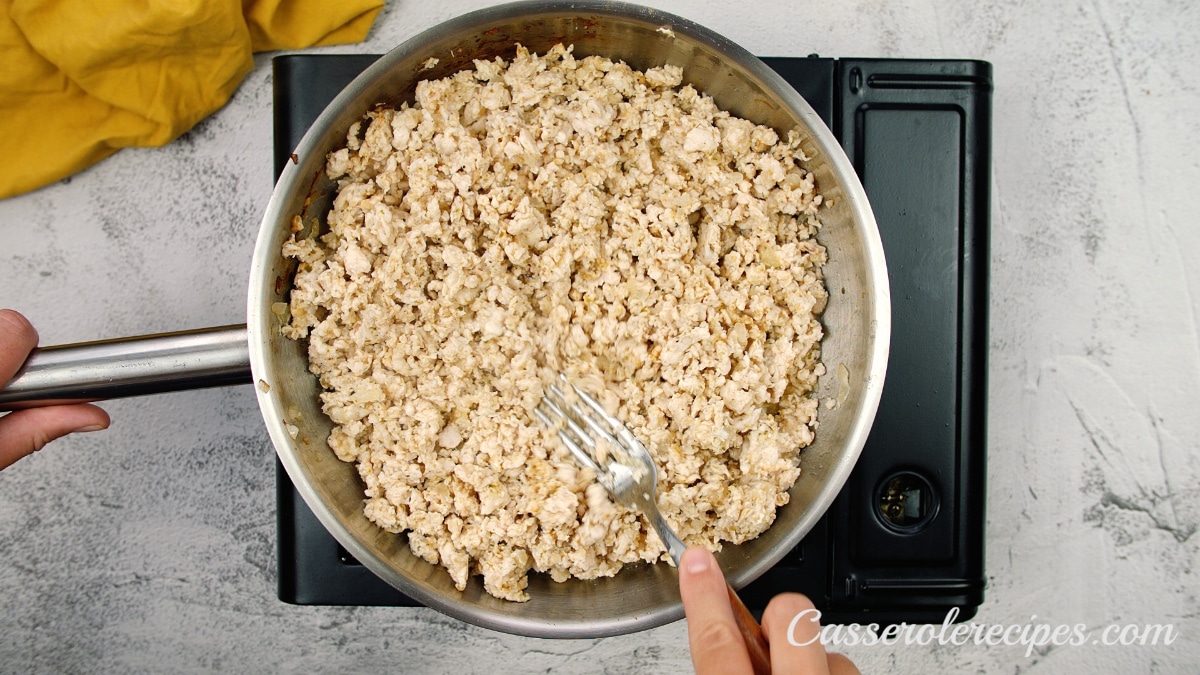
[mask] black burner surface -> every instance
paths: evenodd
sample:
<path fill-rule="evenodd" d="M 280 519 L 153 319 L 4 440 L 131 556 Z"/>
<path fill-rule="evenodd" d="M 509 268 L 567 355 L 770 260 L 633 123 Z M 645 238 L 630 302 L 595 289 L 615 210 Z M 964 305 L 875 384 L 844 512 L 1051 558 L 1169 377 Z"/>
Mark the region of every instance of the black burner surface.
<path fill-rule="evenodd" d="M 774 594 L 787 591 L 805 592 L 823 612 L 823 622 L 942 622 L 951 606 L 960 609 L 959 621 L 972 617 L 983 599 L 988 248 L 991 117 L 991 65 L 980 61 L 833 59 L 813 57 L 763 59 L 803 95 L 836 134 L 862 180 L 878 222 L 888 264 L 893 306 L 891 355 L 880 407 L 872 431 L 852 476 L 827 514 L 795 550 L 741 593 L 748 606 L 759 611 Z M 353 560 L 323 528 L 278 467 L 279 598 L 296 604 L 417 605 Z M 309 125 L 350 80 L 379 57 L 370 55 L 294 55 L 274 58 L 275 163 L 277 176 Z"/>

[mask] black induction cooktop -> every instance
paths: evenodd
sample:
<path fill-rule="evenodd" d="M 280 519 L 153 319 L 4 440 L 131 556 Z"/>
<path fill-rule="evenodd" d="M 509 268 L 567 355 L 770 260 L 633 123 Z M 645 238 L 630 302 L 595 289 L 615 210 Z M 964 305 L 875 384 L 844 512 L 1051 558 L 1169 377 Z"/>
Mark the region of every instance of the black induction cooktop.
<path fill-rule="evenodd" d="M 778 592 L 801 591 L 814 600 L 826 623 L 942 622 L 950 608 L 958 608 L 960 621 L 972 617 L 983 600 L 984 562 L 989 201 L 992 69 L 987 62 L 948 60 L 835 59 L 815 57 L 762 59 L 802 94 L 840 140 L 864 184 L 882 235 L 892 294 L 891 354 L 879 411 L 857 466 L 834 504 L 809 535 L 776 566 L 740 592 L 747 605 L 758 612 Z M 282 468 L 277 466 L 279 598 L 297 604 L 412 606 L 416 604 L 352 559 L 326 531 L 299 496 Z M 273 59 L 276 176 L 307 129 L 335 95 L 378 55 L 291 55 Z"/>

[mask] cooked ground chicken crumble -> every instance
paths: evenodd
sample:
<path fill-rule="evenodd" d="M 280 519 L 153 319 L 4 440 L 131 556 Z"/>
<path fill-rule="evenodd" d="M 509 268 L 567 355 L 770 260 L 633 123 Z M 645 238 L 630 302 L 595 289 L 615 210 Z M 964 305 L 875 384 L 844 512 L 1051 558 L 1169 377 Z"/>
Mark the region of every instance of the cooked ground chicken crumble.
<path fill-rule="evenodd" d="M 285 335 L 308 340 L 311 369 L 324 385 L 323 408 L 335 425 L 328 442 L 343 461 L 356 462 L 366 486 L 365 514 L 382 528 L 407 535 L 412 552 L 447 569 L 461 591 L 472 574 L 482 574 L 487 592 L 508 600 L 525 601 L 529 571 L 548 572 L 555 581 L 613 575 L 627 562 L 667 560 L 664 547 L 640 513 L 619 507 L 532 416 L 544 388 L 561 371 L 619 416 L 656 456 L 661 513 L 687 543 L 718 550 L 721 541 L 742 542 L 768 529 L 799 473 L 799 454 L 816 427 L 821 312 L 828 298 L 820 276 L 826 253 L 815 240 L 820 199 L 796 141 L 718 110 L 711 99 L 681 84 L 682 70 L 671 64 L 641 72 L 599 57 L 577 58 L 561 44 L 540 57 L 519 47 L 513 61 L 475 61 L 475 68 L 417 86 L 415 105 L 373 111 L 349 132 L 346 148 L 330 154 L 326 172 L 341 185 L 324 236 L 288 241 L 283 252 L 299 260 Z"/>

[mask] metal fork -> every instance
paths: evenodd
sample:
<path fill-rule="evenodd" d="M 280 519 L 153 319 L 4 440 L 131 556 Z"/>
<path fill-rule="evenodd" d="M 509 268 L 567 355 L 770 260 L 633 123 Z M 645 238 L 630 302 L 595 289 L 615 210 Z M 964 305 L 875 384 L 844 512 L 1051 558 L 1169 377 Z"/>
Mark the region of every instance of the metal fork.
<path fill-rule="evenodd" d="M 558 437 L 580 464 L 593 470 L 599 483 L 606 488 L 616 502 L 628 508 L 637 508 L 645 515 L 663 543 L 677 568 L 686 546 L 662 516 L 657 505 L 657 470 L 649 451 L 621 421 L 606 411 L 594 397 L 574 385 L 561 373 L 558 382 L 550 385 L 534 414 L 547 427 L 557 432 Z M 761 627 L 728 583 L 727 588 L 735 620 L 744 638 L 755 673 L 770 673 L 770 659 Z"/>
<path fill-rule="evenodd" d="M 657 469 L 649 452 L 627 427 L 609 413 L 589 394 L 574 387 L 563 375 L 559 382 L 550 386 L 535 414 L 542 423 L 557 432 L 559 438 L 580 464 L 593 470 L 599 483 L 608 490 L 616 502 L 628 508 L 636 508 L 646 515 L 677 567 L 686 546 L 662 516 L 657 506 Z M 573 405 L 568 397 L 573 397 L 584 405 Z"/>

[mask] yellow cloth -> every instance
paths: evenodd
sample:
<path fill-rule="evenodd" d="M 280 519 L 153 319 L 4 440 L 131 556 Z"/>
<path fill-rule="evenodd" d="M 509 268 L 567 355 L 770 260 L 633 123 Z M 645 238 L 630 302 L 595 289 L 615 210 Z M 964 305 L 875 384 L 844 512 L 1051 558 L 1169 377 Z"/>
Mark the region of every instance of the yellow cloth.
<path fill-rule="evenodd" d="M 381 0 L 71 0 L 0 0 L 0 149 L 0 198 L 31 190 L 73 174 L 127 146 L 162 146 L 225 104 L 253 65 L 252 52 L 362 41 L 383 5 Z"/>

